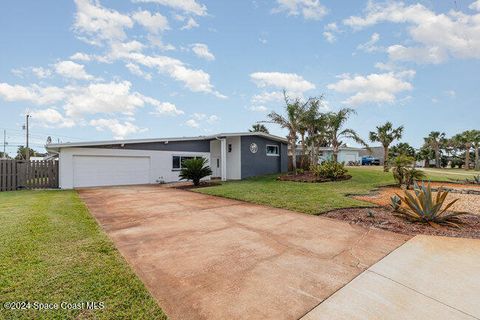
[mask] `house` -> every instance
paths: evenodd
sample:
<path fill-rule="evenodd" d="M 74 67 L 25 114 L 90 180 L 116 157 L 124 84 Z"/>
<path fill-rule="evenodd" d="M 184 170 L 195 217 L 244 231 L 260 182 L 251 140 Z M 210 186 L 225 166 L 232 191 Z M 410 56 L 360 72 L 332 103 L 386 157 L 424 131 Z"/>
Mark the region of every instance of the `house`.
<path fill-rule="evenodd" d="M 171 182 L 179 180 L 179 174 L 184 160 L 195 157 L 203 157 L 207 159 L 213 173 L 211 177 L 226 180 L 238 180 L 253 176 L 275 173 L 286 172 L 288 168 L 287 143 L 286 139 L 276 136 L 259 132 L 250 132 L 246 133 L 223 133 L 206 136 L 149 139 L 122 140 L 49 144 L 45 148 L 51 153 L 57 153 L 59 157 L 59 186 L 63 189 L 83 187 L 144 184 L 152 184 L 160 182 Z"/>
<path fill-rule="evenodd" d="M 360 151 L 363 149 L 350 147 L 345 146 L 339 148 L 338 157 L 338 162 L 343 162 L 347 164 L 351 162 L 361 162 Z M 333 160 L 333 147 L 321 147 L 318 149 L 319 153 L 319 161 L 320 163 L 326 160 Z M 301 145 L 297 145 L 296 152 L 297 158 L 301 157 L 302 151 Z"/>

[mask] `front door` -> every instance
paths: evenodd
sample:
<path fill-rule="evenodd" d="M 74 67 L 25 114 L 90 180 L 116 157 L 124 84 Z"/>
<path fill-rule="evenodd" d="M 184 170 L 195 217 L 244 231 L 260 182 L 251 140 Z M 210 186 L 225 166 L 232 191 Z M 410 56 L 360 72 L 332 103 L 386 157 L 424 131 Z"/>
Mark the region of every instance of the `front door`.
<path fill-rule="evenodd" d="M 212 178 L 221 178 L 221 161 L 220 157 L 212 157 L 211 170 L 212 168 Z"/>

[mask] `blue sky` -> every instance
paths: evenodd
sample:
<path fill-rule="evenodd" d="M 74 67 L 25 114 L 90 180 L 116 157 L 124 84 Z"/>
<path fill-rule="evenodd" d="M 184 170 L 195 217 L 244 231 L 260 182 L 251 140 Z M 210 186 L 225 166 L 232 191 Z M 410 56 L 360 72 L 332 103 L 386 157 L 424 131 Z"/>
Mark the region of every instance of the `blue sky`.
<path fill-rule="evenodd" d="M 204 135 L 213 133 L 246 131 L 256 121 L 265 120 L 268 111 L 282 112 L 281 90 L 286 89 L 292 97 L 325 96 L 325 111 L 350 106 L 358 112 L 347 124 L 365 138 L 374 127 L 388 120 L 405 127 L 404 141 L 420 147 L 424 136 L 434 129 L 452 135 L 463 130 L 479 128 L 480 98 L 478 92 L 480 64 L 480 1 L 439 1 L 400 2 L 301 0 L 209 1 L 195 0 L 134 0 L 18 1 L 4 0 L 0 5 L 0 128 L 6 128 L 10 154 L 24 141 L 22 127 L 27 109 L 31 114 L 32 147 L 41 150 L 47 135 L 62 142 L 105 139 Z M 273 125 L 267 125 L 273 134 L 287 134 Z"/>

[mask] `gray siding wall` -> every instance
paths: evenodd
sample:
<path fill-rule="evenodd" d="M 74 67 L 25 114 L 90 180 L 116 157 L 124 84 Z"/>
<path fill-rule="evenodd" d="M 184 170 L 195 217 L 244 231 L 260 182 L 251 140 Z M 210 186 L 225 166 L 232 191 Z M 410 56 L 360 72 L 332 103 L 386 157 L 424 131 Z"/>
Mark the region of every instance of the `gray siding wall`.
<path fill-rule="evenodd" d="M 251 136 L 241 136 L 241 177 L 242 179 L 254 176 L 276 173 L 287 171 L 288 167 L 287 145 L 283 143 L 261 137 Z M 266 156 L 266 145 L 275 145 L 279 146 L 280 152 L 280 156 Z M 251 153 L 250 148 L 251 143 L 256 143 L 258 147 L 257 153 Z"/>
<path fill-rule="evenodd" d="M 88 148 L 99 148 L 135 150 L 151 150 L 162 151 L 195 152 L 210 152 L 210 141 L 206 140 L 194 140 L 192 141 L 174 141 L 167 144 L 163 142 L 136 143 L 132 144 L 125 144 L 123 148 L 121 145 L 112 145 L 92 146 Z"/>

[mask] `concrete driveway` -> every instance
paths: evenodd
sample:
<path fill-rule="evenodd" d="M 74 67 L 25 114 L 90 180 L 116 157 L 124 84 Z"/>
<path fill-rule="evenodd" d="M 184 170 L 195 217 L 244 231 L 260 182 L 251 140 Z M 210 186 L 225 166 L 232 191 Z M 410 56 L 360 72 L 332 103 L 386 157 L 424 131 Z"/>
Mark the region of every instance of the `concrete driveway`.
<path fill-rule="evenodd" d="M 353 226 L 343 222 L 252 204 L 159 186 L 123 187 L 87 189 L 79 191 L 87 206 L 170 318 L 177 319 L 299 319 L 366 269 L 406 241 L 409 237 L 382 231 Z"/>

